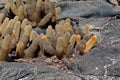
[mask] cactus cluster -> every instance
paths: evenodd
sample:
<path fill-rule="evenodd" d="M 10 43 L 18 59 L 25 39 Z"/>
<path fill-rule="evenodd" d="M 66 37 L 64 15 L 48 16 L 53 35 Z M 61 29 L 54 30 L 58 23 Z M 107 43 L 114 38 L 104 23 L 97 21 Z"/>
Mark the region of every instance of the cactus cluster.
<path fill-rule="evenodd" d="M 13 17 L 18 16 L 20 21 L 24 20 L 26 18 L 28 19 L 31 25 L 35 27 L 36 26 L 42 27 L 49 23 L 53 23 L 58 19 L 58 15 L 61 10 L 61 8 L 59 7 L 55 8 L 55 3 L 49 0 L 25 0 L 23 3 L 23 0 L 8 0 L 8 1 L 5 8 L 3 12 L 5 13 L 3 14 L 9 14 L 7 15 L 11 18 L 15 18 Z M 3 16 L 2 18 L 4 18 Z"/>
<path fill-rule="evenodd" d="M 89 32 L 89 25 L 85 25 L 84 30 L 82 28 L 78 27 L 75 30 L 75 31 L 71 28 L 73 28 L 71 24 L 71 20 L 68 18 L 65 20 L 63 20 L 59 22 L 59 23 L 55 25 L 55 29 L 52 28 L 52 26 L 48 26 L 48 28 L 46 30 L 46 34 L 42 34 L 40 38 L 40 41 L 41 45 L 39 46 L 43 47 L 42 50 L 43 48 L 43 53 L 46 53 L 52 56 L 53 55 L 57 55 L 55 56 L 59 59 L 62 59 L 64 57 L 72 57 L 73 53 L 76 51 L 78 51 L 80 55 L 84 55 L 83 54 L 88 52 L 95 44 L 97 41 L 97 36 L 92 33 Z"/>
<path fill-rule="evenodd" d="M 2 24 L 0 26 L 0 61 L 6 61 L 8 57 L 8 55 L 14 53 L 18 53 L 14 55 L 17 55 L 19 57 L 23 57 L 24 54 L 22 52 L 22 48 L 23 50 L 27 48 L 27 43 L 28 45 L 30 34 L 31 36 L 32 26 L 28 24 L 28 20 L 26 19 L 25 19 L 21 22 L 19 21 L 19 17 L 17 16 L 15 17 L 13 18 L 15 19 L 10 19 L 6 17 Z"/>
<path fill-rule="evenodd" d="M 32 58 L 37 57 L 42 55 L 51 56 L 55 56 L 59 59 L 61 59 L 64 57 L 72 57 L 75 51 L 79 52 L 81 56 L 82 55 L 88 52 L 95 44 L 97 42 L 97 38 L 96 35 L 90 33 L 89 30 L 89 25 L 85 25 L 84 29 L 78 27 L 77 26 L 75 30 L 73 30 L 73 26 L 71 24 L 71 19 L 67 18 L 64 20 L 62 20 L 54 26 L 50 25 L 47 27 L 45 35 L 44 33 L 42 33 L 38 34 L 33 28 L 33 24 L 36 24 L 40 26 L 40 27 L 45 25 L 49 22 L 53 22 L 57 20 L 58 16 L 56 15 L 59 14 L 60 10 L 60 8 L 56 8 L 54 7 L 54 3 L 50 2 L 50 0 L 26 0 L 25 4 L 24 2 L 23 4 L 22 0 L 16 0 L 15 4 L 13 1 L 14 0 L 8 0 L 8 2 L 0 14 L 0 61 L 7 61 L 11 56 L 11 55 L 18 59 L 19 58 Z M 9 13 L 10 10 L 14 15 L 15 15 L 13 19 L 6 17 Z"/>
<path fill-rule="evenodd" d="M 54 55 L 59 59 L 61 59 L 66 56 L 67 57 L 71 57 L 75 50 L 78 51 L 79 51 L 80 55 L 82 55 L 87 52 L 94 46 L 97 41 L 97 39 L 96 35 L 92 34 L 89 33 L 89 25 L 86 25 L 83 31 L 80 27 L 77 27 L 75 31 L 73 31 L 71 23 L 71 21 L 68 17 L 66 20 L 62 20 L 57 24 L 55 26 L 55 30 L 50 24 L 46 30 L 46 32 L 44 35 L 43 33 L 39 34 L 35 31 L 33 30 L 31 25 L 29 25 L 29 21 L 26 19 L 25 19 L 21 22 L 19 21 L 19 17 L 17 16 L 15 16 L 14 19 L 10 19 L 6 17 L 2 24 L 1 23 L 0 30 L 0 61 L 5 61 L 8 59 L 9 55 L 9 54 L 13 54 L 18 58 L 32 58 L 36 56 L 38 56 L 42 54 L 49 56 L 54 56 Z"/>

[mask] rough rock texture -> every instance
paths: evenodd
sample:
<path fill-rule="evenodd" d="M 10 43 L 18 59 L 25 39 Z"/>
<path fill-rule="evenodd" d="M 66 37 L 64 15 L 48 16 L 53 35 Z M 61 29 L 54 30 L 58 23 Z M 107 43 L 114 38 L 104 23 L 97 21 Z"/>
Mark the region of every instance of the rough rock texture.
<path fill-rule="evenodd" d="M 60 19 L 63 18 L 64 18 L 69 16 L 72 20 L 74 22 L 78 24 L 79 26 L 83 27 L 86 23 L 92 25 L 94 25 L 92 29 L 91 27 L 91 32 L 93 32 L 99 37 L 99 41 L 97 45 L 88 53 L 84 54 L 86 55 L 81 56 L 76 53 L 76 58 L 71 61 L 67 62 L 67 64 L 66 65 L 68 70 L 66 71 L 62 71 L 59 69 L 55 69 L 51 67 L 45 63 L 44 59 L 36 61 L 36 62 L 32 64 L 31 63 L 7 62 L 1 62 L 0 65 L 0 80 L 120 80 L 120 31 L 120 19 L 117 19 L 115 17 L 117 14 L 119 18 L 118 10 L 112 5 L 106 2 L 102 2 L 98 0 L 90 0 L 88 1 L 82 1 L 78 2 L 74 1 L 68 2 L 61 2 L 56 3 L 57 6 L 61 6 L 62 10 L 62 12 L 60 15 Z M 39 32 L 40 31 L 36 28 L 35 30 Z M 75 24 L 74 27 L 76 26 Z"/>
<path fill-rule="evenodd" d="M 81 80 L 79 77 L 72 75 L 61 72 L 57 70 L 46 67 L 39 63 L 40 64 L 33 64 L 35 65 L 31 64 L 19 63 L 14 63 L 10 62 L 12 63 L 0 63 L 0 80 L 57 80 L 55 79 L 60 80 Z"/>
<path fill-rule="evenodd" d="M 118 11 L 113 7 L 114 6 L 106 2 L 102 1 L 81 1 L 77 2 L 79 1 L 75 1 L 73 2 L 62 2 L 57 4 L 56 6 L 60 6 L 62 9 L 62 14 L 61 12 L 60 17 L 63 17 L 61 18 L 66 17 L 79 17 L 88 18 L 93 17 L 97 18 L 102 17 L 108 17 L 117 15 L 119 12 L 120 11 Z"/>
<path fill-rule="evenodd" d="M 108 76 L 115 76 L 120 77 L 120 60 L 119 62 L 115 62 L 114 64 L 107 68 L 108 72 L 107 73 Z"/>
<path fill-rule="evenodd" d="M 88 75 L 105 76 L 114 76 L 118 77 L 119 80 L 120 78 L 119 79 L 120 75 L 120 32 L 119 34 L 120 29 L 119 25 L 120 21 L 118 18 L 117 20 L 113 20 L 108 22 L 104 25 L 102 26 L 102 30 L 100 31 L 100 35 L 103 37 L 97 46 L 97 47 L 94 48 L 88 53 L 83 56 L 77 58 L 73 61 L 68 64 L 68 68 L 74 72 L 75 73 L 80 75 L 80 74 L 84 75 Z"/>

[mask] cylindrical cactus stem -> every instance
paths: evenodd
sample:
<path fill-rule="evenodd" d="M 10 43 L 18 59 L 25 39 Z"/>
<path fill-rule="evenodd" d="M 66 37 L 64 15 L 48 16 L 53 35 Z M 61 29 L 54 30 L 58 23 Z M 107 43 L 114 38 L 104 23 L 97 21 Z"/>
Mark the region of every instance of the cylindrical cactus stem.
<path fill-rule="evenodd" d="M 17 16 L 15 16 L 13 20 L 13 22 L 14 26 L 16 22 L 19 21 L 19 17 Z"/>
<path fill-rule="evenodd" d="M 51 45 L 54 49 L 56 46 L 56 41 L 57 43 L 58 34 L 57 36 L 54 30 L 51 31 L 53 31 L 53 35 L 49 38 L 48 39 L 51 44 Z"/>
<path fill-rule="evenodd" d="M 14 22 L 13 24 L 14 20 L 12 20 L 14 19 L 10 20 L 7 26 L 6 32 L 5 30 L 3 37 L 4 36 L 8 35 L 7 34 L 11 35 L 12 32 L 14 27 Z"/>
<path fill-rule="evenodd" d="M 88 52 L 95 44 L 97 41 L 97 37 L 98 36 L 94 35 L 86 42 L 86 48 L 85 46 L 84 52 Z"/>
<path fill-rule="evenodd" d="M 10 3 L 7 3 L 2 11 L 3 15 L 4 13 L 5 15 L 6 16 L 10 8 Z"/>
<path fill-rule="evenodd" d="M 45 17 L 37 24 L 41 27 L 47 23 L 49 22 L 52 17 L 53 14 L 50 12 L 48 13 L 47 13 Z"/>
<path fill-rule="evenodd" d="M 10 43 L 9 45 L 10 42 L 10 35 L 6 35 L 3 41 L 2 46 L 3 49 L 8 50 L 9 48 Z"/>
<path fill-rule="evenodd" d="M 57 24 L 55 27 L 56 32 L 58 36 L 63 36 L 65 31 L 64 32 L 64 28 L 61 24 Z"/>
<path fill-rule="evenodd" d="M 39 41 L 38 36 L 37 38 L 33 40 L 31 45 L 26 49 L 25 48 L 24 54 L 25 52 L 25 56 L 23 57 L 28 58 L 33 58 L 35 55 L 36 50 L 38 49 Z"/>
<path fill-rule="evenodd" d="M 24 18 L 24 7 L 23 6 L 19 6 L 18 11 L 17 17 L 18 16 L 20 21 L 22 21 Z"/>
<path fill-rule="evenodd" d="M 10 3 L 7 3 L 2 11 L 1 15 L 2 14 L 1 16 L 3 17 L 0 17 L 0 23 L 4 21 L 4 20 L 7 16 L 10 6 Z"/>
<path fill-rule="evenodd" d="M 36 31 L 31 31 L 29 41 L 32 41 L 33 40 L 39 36 Z"/>
<path fill-rule="evenodd" d="M 20 26 L 20 21 L 17 21 L 14 26 L 13 32 L 15 37 L 18 42 L 20 34 L 20 30 L 21 24 Z"/>
<path fill-rule="evenodd" d="M 10 51 L 15 48 L 18 40 L 17 40 L 15 36 L 15 32 L 13 31 L 11 35 L 10 41 L 10 45 L 9 50 Z"/>
<path fill-rule="evenodd" d="M 84 54 L 84 50 L 86 46 L 85 43 L 86 45 L 86 40 L 82 39 L 84 40 L 77 41 L 77 43 L 75 47 L 76 50 L 79 51 L 79 54 L 82 55 Z"/>
<path fill-rule="evenodd" d="M 24 31 L 24 35 L 28 36 L 29 37 L 32 30 L 32 26 L 31 25 L 27 25 L 24 29 L 25 33 Z"/>
<path fill-rule="evenodd" d="M 22 22 L 21 25 L 21 29 L 23 29 L 27 26 L 25 25 L 28 25 L 28 21 L 29 23 L 28 19 L 25 18 Z"/>
<path fill-rule="evenodd" d="M 62 20 L 58 23 L 61 24 L 63 27 L 65 24 L 65 20 Z"/>
<path fill-rule="evenodd" d="M 40 15 L 42 7 L 42 1 L 41 0 L 37 0 L 36 7 L 34 12 L 32 16 L 29 16 L 30 21 L 34 22 L 39 23 L 40 19 L 41 21 L 41 15 L 40 17 L 41 13 Z"/>
<path fill-rule="evenodd" d="M 77 35 L 73 34 L 70 39 L 69 42 L 70 44 L 74 46 L 76 41 L 76 36 Z"/>
<path fill-rule="evenodd" d="M 76 35 L 74 34 L 70 37 L 69 44 L 67 47 L 66 51 L 65 52 L 68 57 L 72 56 L 73 50 L 74 50 L 74 46 L 76 41 Z"/>
<path fill-rule="evenodd" d="M 53 31 L 51 30 L 53 30 L 51 25 L 50 24 L 46 30 L 46 34 L 47 38 L 49 38 L 53 35 Z"/>
<path fill-rule="evenodd" d="M 9 7 L 10 9 L 10 5 L 11 4 L 7 3 L 2 11 L 2 13 L 0 13 L 0 25 L 1 25 L 7 15 L 8 11 Z"/>
<path fill-rule="evenodd" d="M 49 11 L 53 13 L 55 16 L 55 3 L 51 1 L 50 0 L 49 5 L 50 10 Z"/>
<path fill-rule="evenodd" d="M 72 55 L 74 51 L 74 46 L 71 44 L 69 44 L 66 50 L 66 56 L 68 57 L 72 57 Z"/>
<path fill-rule="evenodd" d="M 36 1 L 38 0 L 28 0 L 30 1 L 26 1 L 26 8 L 27 14 L 29 18 L 33 15 L 36 9 Z"/>
<path fill-rule="evenodd" d="M 21 24 L 21 27 L 20 38 L 21 39 L 24 33 L 24 29 L 28 24 L 28 20 L 26 19 L 24 19 Z"/>
<path fill-rule="evenodd" d="M 15 48 L 17 44 L 17 39 L 11 36 L 10 43 L 9 51 L 10 50 L 11 50 Z"/>
<path fill-rule="evenodd" d="M 69 31 L 69 29 L 72 29 L 72 25 L 68 22 L 65 22 L 64 26 L 65 30 L 65 31 Z"/>
<path fill-rule="evenodd" d="M 64 39 L 61 37 L 60 36 L 57 40 L 56 47 L 56 55 L 58 59 L 62 59 L 64 54 L 64 44 L 63 46 Z"/>
<path fill-rule="evenodd" d="M 18 14 L 18 10 L 16 6 L 17 5 L 15 5 L 13 0 L 8 0 L 8 3 L 10 3 L 10 7 L 12 12 L 13 12 L 13 14 L 17 15 Z"/>
<path fill-rule="evenodd" d="M 22 2 L 22 0 L 16 0 L 16 4 L 17 8 L 22 5 L 23 5 Z"/>
<path fill-rule="evenodd" d="M 55 17 L 59 15 L 56 15 L 55 10 L 55 3 L 51 1 L 49 3 L 49 12 L 51 12 L 53 14 L 51 19 L 51 23 L 55 22 L 55 21 L 59 18 Z"/>
<path fill-rule="evenodd" d="M 68 32 L 72 35 L 74 34 L 74 32 L 72 28 L 68 28 Z"/>
<path fill-rule="evenodd" d="M 61 8 L 60 7 L 56 7 L 58 8 L 55 8 L 55 14 L 57 15 L 61 12 Z"/>
<path fill-rule="evenodd" d="M 42 44 L 42 38 L 44 40 L 43 36 L 45 35 L 41 33 L 39 37 L 39 43 L 40 51 L 43 55 L 45 53 L 44 50 L 44 48 Z"/>
<path fill-rule="evenodd" d="M 0 30 L 0 34 L 2 37 L 3 33 L 5 33 L 5 32 L 7 28 L 7 26 L 9 22 L 9 18 L 5 18 L 4 22 L 1 24 Z"/>
<path fill-rule="evenodd" d="M 5 14 L 1 13 L 0 14 L 0 26 L 4 20 L 4 18 Z"/>
<path fill-rule="evenodd" d="M 29 40 L 30 34 L 32 30 L 32 26 L 31 25 L 27 25 L 24 30 L 24 33 L 21 39 L 22 42 L 26 45 L 27 45 L 27 43 Z"/>
<path fill-rule="evenodd" d="M 4 39 L 0 38 L 0 50 L 2 45 L 3 40 Z"/>
<path fill-rule="evenodd" d="M 26 0 L 26 4 L 31 4 L 32 2 L 32 0 Z"/>
<path fill-rule="evenodd" d="M 21 41 L 20 41 L 17 43 L 16 52 L 17 57 L 22 58 L 24 57 L 25 53 L 24 52 L 25 48 L 25 44 Z"/>
<path fill-rule="evenodd" d="M 2 45 L 0 51 L 0 61 L 6 61 L 8 57 L 9 47 L 10 43 L 9 45 L 10 41 L 10 36 L 8 35 L 6 35 L 2 43 Z"/>
<path fill-rule="evenodd" d="M 44 50 L 48 55 L 53 56 L 55 53 L 56 52 L 54 48 L 53 48 L 45 35 L 43 35 L 40 40 L 41 40 L 41 43 L 44 49 Z"/>
<path fill-rule="evenodd" d="M 89 25 L 88 24 L 84 26 L 84 32 L 86 35 L 89 34 Z"/>
<path fill-rule="evenodd" d="M 71 24 L 71 19 L 70 18 L 66 18 L 65 22 Z"/>
<path fill-rule="evenodd" d="M 49 5 L 51 5 L 49 3 L 51 2 L 49 0 L 45 0 L 44 5 L 45 8 L 44 11 L 46 15 L 49 11 L 50 9 Z"/>
<path fill-rule="evenodd" d="M 63 36 L 64 41 L 63 46 L 64 44 L 64 51 L 65 53 L 68 46 L 69 41 L 71 36 L 69 32 L 66 32 Z"/>

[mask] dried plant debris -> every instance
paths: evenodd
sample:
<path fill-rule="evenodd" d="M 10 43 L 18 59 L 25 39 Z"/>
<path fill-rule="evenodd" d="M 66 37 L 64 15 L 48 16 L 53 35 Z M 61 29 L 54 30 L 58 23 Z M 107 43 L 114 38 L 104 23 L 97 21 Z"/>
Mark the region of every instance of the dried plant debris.
<path fill-rule="evenodd" d="M 3 14 L 0 15 L 1 20 L 0 23 L 4 18 L 4 17 L 8 12 L 8 17 L 11 18 L 15 18 L 13 17 L 18 16 L 20 21 L 25 20 L 23 19 L 27 18 L 31 25 L 34 26 L 44 27 L 45 25 L 50 23 L 51 24 L 55 22 L 56 22 L 56 21 L 58 18 L 58 14 L 60 13 L 61 9 L 60 7 L 56 7 L 55 9 L 55 3 L 49 0 L 25 0 L 25 2 L 22 1 L 24 0 L 8 0 L 8 1 L 3 11 Z"/>
<path fill-rule="evenodd" d="M 97 40 L 97 36 L 92 33 L 89 32 L 89 25 L 85 25 L 84 29 L 83 29 L 79 27 L 76 28 L 75 31 L 72 29 L 71 21 L 68 17 L 66 20 L 62 20 L 57 24 L 55 26 L 55 30 L 50 24 L 46 30 L 46 32 L 44 35 L 43 33 L 39 34 L 35 31 L 32 29 L 32 25 L 30 25 L 28 19 L 25 19 L 21 21 L 19 21 L 19 17 L 15 15 L 14 19 L 5 18 L 0 26 L 0 61 L 8 61 L 6 60 L 11 58 L 9 57 L 13 58 L 9 55 L 14 55 L 14 57 L 18 59 L 21 58 L 29 58 L 40 57 L 40 55 L 44 55 L 50 57 L 55 56 L 59 59 L 61 59 L 65 57 L 70 58 L 72 58 L 74 54 L 75 56 L 75 51 L 78 51 L 80 55 L 84 55 L 82 54 L 89 52 L 92 47 L 96 44 Z"/>

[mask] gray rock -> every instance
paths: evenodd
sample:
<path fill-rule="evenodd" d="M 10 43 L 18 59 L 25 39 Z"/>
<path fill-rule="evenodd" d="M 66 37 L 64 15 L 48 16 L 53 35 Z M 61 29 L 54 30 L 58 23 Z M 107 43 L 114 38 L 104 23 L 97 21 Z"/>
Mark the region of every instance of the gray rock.
<path fill-rule="evenodd" d="M 38 64 L 32 64 L 13 62 L 9 63 L 5 62 L 1 63 L 0 64 L 0 80 L 81 80 L 81 78 L 70 74 L 64 73 L 59 71 L 45 66 L 46 65 L 42 66 L 44 65 L 40 63 Z"/>
<path fill-rule="evenodd" d="M 111 61 L 110 60 L 105 58 L 103 54 L 103 56 L 95 56 L 89 53 L 90 54 L 87 54 L 81 57 L 78 58 L 80 59 L 77 59 L 74 61 L 68 64 L 68 68 L 74 72 L 74 73 L 78 74 L 87 75 L 91 75 L 102 76 L 106 73 L 105 72 L 104 66 L 108 64 L 111 64 Z M 101 54 L 101 52 L 97 53 L 97 52 L 96 50 L 96 54 Z"/>
<path fill-rule="evenodd" d="M 120 61 L 118 62 L 115 64 L 114 64 L 107 68 L 107 75 L 110 76 L 115 76 L 120 77 Z"/>
<path fill-rule="evenodd" d="M 119 11 L 116 10 L 113 5 L 110 4 L 106 2 L 102 1 L 75 1 L 71 2 L 63 2 L 56 4 L 56 6 L 60 6 L 62 9 L 62 11 L 60 15 L 60 18 L 67 17 L 79 17 L 88 18 L 92 17 L 96 18 L 105 17 L 116 16 L 114 15 L 119 14 Z"/>
<path fill-rule="evenodd" d="M 98 43 L 97 47 L 93 48 L 91 51 L 84 55 L 80 57 L 79 57 L 72 62 L 71 61 L 68 65 L 68 68 L 73 71 L 73 72 L 77 74 L 88 75 L 94 75 L 101 76 L 106 75 L 107 71 L 106 68 L 113 64 L 113 60 L 112 62 L 113 58 L 115 61 L 119 60 L 120 62 L 120 53 L 119 55 L 120 49 L 120 41 L 119 43 L 120 37 L 120 32 L 119 34 L 120 29 L 119 25 L 120 21 L 118 18 L 118 20 L 114 20 L 110 21 L 103 26 L 102 25 L 103 29 L 102 32 L 100 32 L 102 36 L 100 37 L 104 37 L 101 39 L 103 40 Z M 117 77 L 118 76 L 119 76 L 120 71 L 119 67 L 120 65 L 118 63 L 113 66 L 115 67 L 109 68 L 109 70 L 109 75 L 113 75 L 112 74 Z M 113 73 L 110 73 L 111 72 L 113 71 Z"/>

